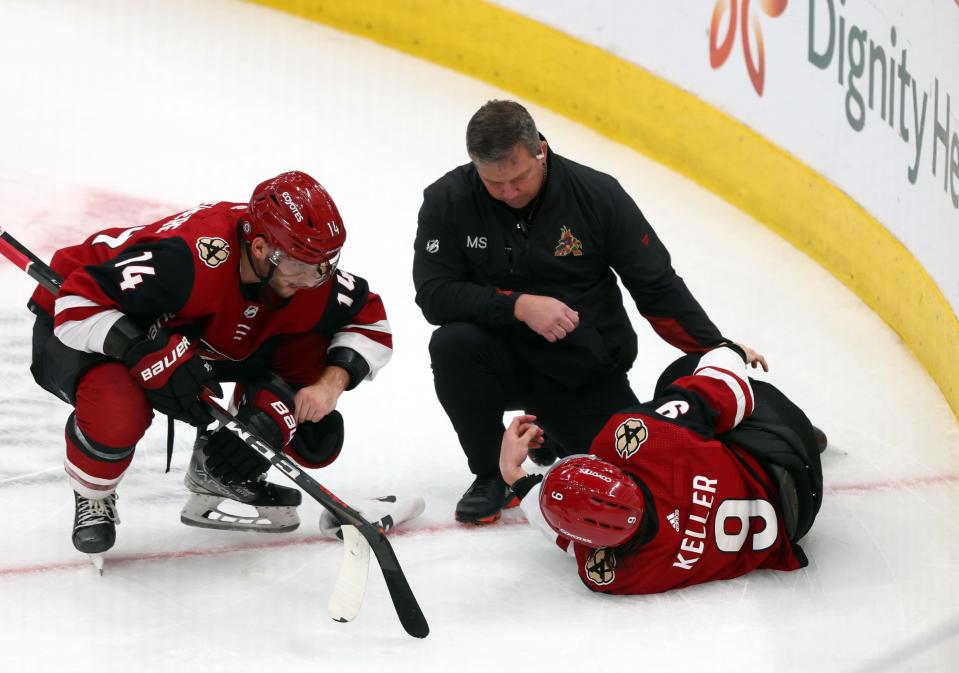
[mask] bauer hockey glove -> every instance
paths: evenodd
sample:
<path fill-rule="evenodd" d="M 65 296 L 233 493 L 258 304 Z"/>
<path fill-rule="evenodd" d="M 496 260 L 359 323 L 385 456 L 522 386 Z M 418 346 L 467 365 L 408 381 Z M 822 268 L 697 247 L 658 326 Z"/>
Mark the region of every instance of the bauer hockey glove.
<path fill-rule="evenodd" d="M 198 397 L 204 388 L 210 389 L 216 397 L 222 396 L 222 390 L 214 378 L 212 366 L 198 355 L 196 345 L 180 335 L 161 328 L 153 337 L 145 336 L 133 343 L 122 357 L 132 376 L 144 390 L 148 401 L 155 410 L 198 427 L 204 427 L 214 420 L 206 405 Z"/>
<path fill-rule="evenodd" d="M 293 392 L 281 379 L 275 377 L 269 381 L 252 385 L 244 390 L 238 402 L 237 419 L 279 452 L 289 444 L 297 425 L 293 412 L 294 404 Z M 221 428 L 212 434 L 202 447 L 203 463 L 207 473 L 224 484 L 232 485 L 255 480 L 270 468 L 269 460 L 249 447 L 226 428 Z"/>
<path fill-rule="evenodd" d="M 344 423 L 343 418 L 339 411 L 333 410 L 319 421 L 315 422 L 307 421 L 299 424 L 296 434 L 290 443 L 285 449 L 286 453 L 300 465 L 309 468 L 316 469 L 328 466 L 335 460 L 341 452 L 344 440 Z"/>

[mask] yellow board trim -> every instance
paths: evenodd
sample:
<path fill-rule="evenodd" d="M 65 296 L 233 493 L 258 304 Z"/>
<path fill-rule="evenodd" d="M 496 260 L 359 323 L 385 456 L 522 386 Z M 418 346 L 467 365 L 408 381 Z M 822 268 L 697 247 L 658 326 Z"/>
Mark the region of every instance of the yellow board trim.
<path fill-rule="evenodd" d="M 909 347 L 937 383 L 955 415 L 959 415 L 959 321 L 933 279 L 912 254 L 871 215 L 817 172 L 741 123 L 676 86 L 605 51 L 511 11 L 479 0 L 251 0 L 379 43 L 477 78 L 571 118 L 689 177 L 755 218 L 826 268 L 883 318 Z"/>

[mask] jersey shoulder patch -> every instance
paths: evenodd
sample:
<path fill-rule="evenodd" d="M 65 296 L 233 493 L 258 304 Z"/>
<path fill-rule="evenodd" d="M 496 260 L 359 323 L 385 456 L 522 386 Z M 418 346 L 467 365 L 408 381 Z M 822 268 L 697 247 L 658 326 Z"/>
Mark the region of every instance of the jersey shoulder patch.
<path fill-rule="evenodd" d="M 217 236 L 201 236 L 197 238 L 195 246 L 199 260 L 205 265 L 210 268 L 215 268 L 226 262 L 230 255 L 231 251 L 231 246 L 224 238 Z"/>
<path fill-rule="evenodd" d="M 628 417 L 618 424 L 614 431 L 614 447 L 620 458 L 627 460 L 637 453 L 642 445 L 649 437 L 649 430 L 642 417 Z"/>
<path fill-rule="evenodd" d="M 586 556 L 583 565 L 583 577 L 590 584 L 600 587 L 610 585 L 616 578 L 616 569 L 617 563 L 615 550 L 610 548 L 600 548 L 589 551 Z"/>

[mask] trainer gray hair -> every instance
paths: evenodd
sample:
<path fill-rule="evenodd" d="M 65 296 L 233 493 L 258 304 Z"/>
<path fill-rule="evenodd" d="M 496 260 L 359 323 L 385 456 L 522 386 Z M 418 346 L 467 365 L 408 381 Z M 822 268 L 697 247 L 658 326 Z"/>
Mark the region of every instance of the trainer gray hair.
<path fill-rule="evenodd" d="M 509 157 L 517 143 L 521 143 L 534 157 L 541 153 L 540 137 L 533 118 L 525 108 L 515 101 L 503 100 L 490 100 L 479 109 L 471 118 L 466 128 L 466 143 L 468 155 L 473 162 L 486 164 L 499 162 Z"/>

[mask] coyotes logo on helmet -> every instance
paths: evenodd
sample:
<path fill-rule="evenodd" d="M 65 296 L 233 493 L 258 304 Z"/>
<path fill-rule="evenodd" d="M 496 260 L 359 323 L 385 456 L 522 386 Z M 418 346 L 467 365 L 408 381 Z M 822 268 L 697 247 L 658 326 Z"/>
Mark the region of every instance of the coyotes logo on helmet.
<path fill-rule="evenodd" d="M 614 581 L 616 564 L 615 552 L 609 548 L 600 548 L 592 551 L 586 558 L 584 563 L 584 567 L 587 577 L 591 582 L 600 586 L 608 585 Z"/>
<path fill-rule="evenodd" d="M 197 239 L 196 245 L 201 261 L 209 267 L 215 268 L 226 261 L 229 256 L 229 245 L 227 241 L 218 237 L 201 237 Z"/>
<path fill-rule="evenodd" d="M 631 458 L 638 451 L 640 447 L 648 438 L 649 434 L 647 428 L 641 419 L 631 418 L 625 421 L 618 426 L 615 432 L 615 448 L 620 457 L 624 459 Z"/>
<path fill-rule="evenodd" d="M 555 248 L 554 256 L 567 256 L 571 254 L 574 256 L 581 256 L 583 247 L 581 241 L 573 235 L 569 227 L 562 226 L 560 238 Z"/>

